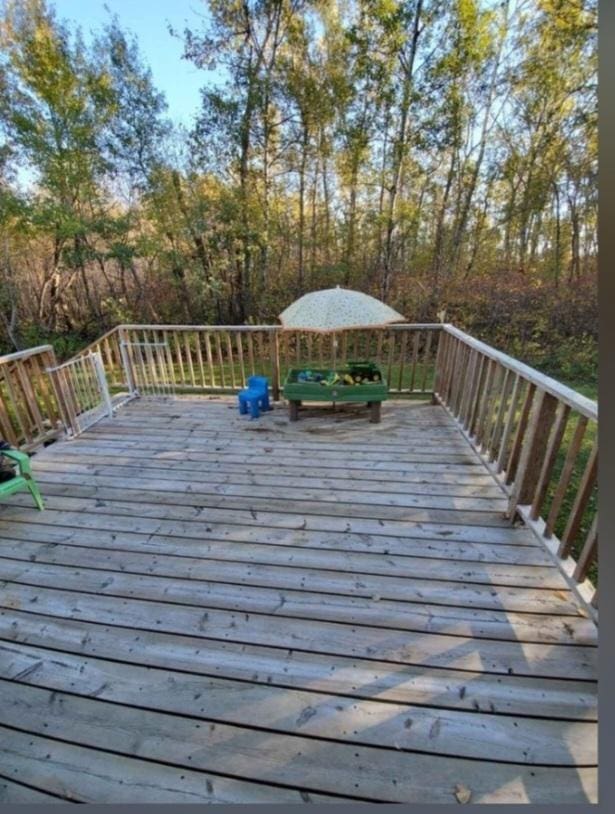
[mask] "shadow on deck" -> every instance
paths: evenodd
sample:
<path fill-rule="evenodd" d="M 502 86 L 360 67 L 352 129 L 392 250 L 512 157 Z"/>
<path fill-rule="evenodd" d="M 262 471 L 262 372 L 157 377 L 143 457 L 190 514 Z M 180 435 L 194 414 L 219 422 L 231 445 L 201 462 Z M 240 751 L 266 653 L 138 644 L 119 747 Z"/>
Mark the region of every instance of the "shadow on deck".
<path fill-rule="evenodd" d="M 54 797 L 95 802 L 282 802 L 357 800 L 404 802 L 505 802 L 558 803 L 596 800 L 596 630 L 549 554 L 528 529 L 508 524 L 504 494 L 443 408 L 415 402 L 385 402 L 382 424 L 372 426 L 361 408 L 306 410 L 294 425 L 280 406 L 255 422 L 237 415 L 233 400 L 193 398 L 134 401 L 78 438 L 43 449 L 32 460 L 48 509 L 39 514 L 22 494 L 0 506 L 0 682 L 2 686 L 0 800 L 49 801 Z"/>

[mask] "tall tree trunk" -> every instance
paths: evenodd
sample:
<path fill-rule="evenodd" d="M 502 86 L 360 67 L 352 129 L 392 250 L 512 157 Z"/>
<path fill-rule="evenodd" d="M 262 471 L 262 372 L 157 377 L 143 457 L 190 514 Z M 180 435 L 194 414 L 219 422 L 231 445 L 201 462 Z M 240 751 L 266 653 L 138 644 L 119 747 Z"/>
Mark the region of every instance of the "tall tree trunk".
<path fill-rule="evenodd" d="M 569 283 L 580 277 L 580 230 L 579 213 L 576 199 L 569 195 L 568 199 L 570 212 L 571 232 L 571 256 L 569 270 Z"/>
<path fill-rule="evenodd" d="M 393 149 L 392 175 L 388 191 L 387 213 L 384 242 L 381 260 L 381 274 L 380 295 L 382 300 L 387 301 L 390 292 L 394 257 L 394 233 L 396 225 L 396 206 L 400 189 L 403 166 L 407 151 L 408 135 L 408 122 L 412 89 L 414 77 L 414 64 L 417 50 L 420 31 L 419 27 L 422 10 L 422 0 L 417 0 L 412 30 L 409 56 L 403 65 L 404 75 L 398 134 Z"/>
<path fill-rule="evenodd" d="M 554 286 L 557 291 L 559 286 L 561 267 L 561 218 L 560 197 L 559 188 L 555 180 L 553 185 L 555 204 L 555 220 L 556 218 L 555 233 L 554 260 Z"/>
<path fill-rule="evenodd" d="M 455 168 L 457 161 L 457 156 L 456 149 L 452 149 L 450 162 L 444 191 L 436 222 L 436 227 L 432 265 L 432 295 L 435 299 L 439 298 L 441 272 L 443 268 L 445 235 L 444 237 L 444 224 L 449 197 L 455 173 Z"/>
<path fill-rule="evenodd" d="M 307 161 L 307 156 L 309 137 L 309 130 L 306 122 L 304 118 L 302 128 L 301 151 L 301 157 L 299 175 L 299 224 L 298 247 L 298 261 L 297 284 L 299 293 L 303 293 L 305 284 L 304 254 L 305 242 L 305 180 Z"/>
<path fill-rule="evenodd" d="M 510 0 L 506 0 L 503 4 L 504 10 L 503 14 L 502 31 L 499 40 L 490 76 L 479 141 L 479 151 L 473 168 L 460 211 L 458 215 L 452 238 L 452 265 L 455 270 L 459 266 L 462 245 L 467 226 L 473 199 L 475 194 L 486 149 L 490 117 L 494 99 L 497 80 L 508 23 Z"/>

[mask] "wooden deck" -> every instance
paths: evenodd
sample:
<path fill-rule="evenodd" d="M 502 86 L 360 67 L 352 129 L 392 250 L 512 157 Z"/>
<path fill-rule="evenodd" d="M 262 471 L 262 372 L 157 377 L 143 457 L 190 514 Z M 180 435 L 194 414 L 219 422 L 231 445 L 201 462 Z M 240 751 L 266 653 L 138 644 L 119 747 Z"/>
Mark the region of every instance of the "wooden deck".
<path fill-rule="evenodd" d="M 292 426 L 281 407 L 255 421 L 238 417 L 231 400 L 194 398 L 135 401 L 73 441 L 55 443 L 32 459 L 48 510 L 38 514 L 24 494 L 0 505 L 0 751 L 0 800 L 122 802 L 295 802 L 344 801 L 560 803 L 597 800 L 596 630 L 549 554 L 529 530 L 507 523 L 503 493 L 442 408 L 414 402 L 386 402 L 381 425 L 371 425 L 362 410 L 306 411 Z"/>

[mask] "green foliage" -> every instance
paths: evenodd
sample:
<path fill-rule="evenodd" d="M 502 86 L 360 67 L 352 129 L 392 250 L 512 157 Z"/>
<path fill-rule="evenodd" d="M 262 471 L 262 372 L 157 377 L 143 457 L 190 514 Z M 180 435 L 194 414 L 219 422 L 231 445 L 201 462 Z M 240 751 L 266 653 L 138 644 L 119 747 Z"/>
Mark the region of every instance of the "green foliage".
<path fill-rule="evenodd" d="M 596 255 L 596 9 L 593 0 L 565 3 L 550 0 L 492 3 L 485 0 L 288 0 L 233 2 L 211 1 L 203 29 L 183 32 L 185 55 L 197 68 L 217 66 L 216 80 L 204 81 L 201 106 L 190 133 L 174 128 L 165 118 L 166 105 L 138 51 L 138 45 L 114 18 L 88 42 L 58 18 L 47 0 L 6 0 L 0 30 L 0 330 L 7 349 L 23 343 L 32 325 L 52 334 L 95 336 L 121 318 L 151 322 L 270 322 L 301 291 L 340 283 L 383 295 L 410 319 L 432 319 L 445 306 L 451 317 L 508 351 L 563 377 L 596 379 L 592 353 L 595 297 L 591 287 Z"/>

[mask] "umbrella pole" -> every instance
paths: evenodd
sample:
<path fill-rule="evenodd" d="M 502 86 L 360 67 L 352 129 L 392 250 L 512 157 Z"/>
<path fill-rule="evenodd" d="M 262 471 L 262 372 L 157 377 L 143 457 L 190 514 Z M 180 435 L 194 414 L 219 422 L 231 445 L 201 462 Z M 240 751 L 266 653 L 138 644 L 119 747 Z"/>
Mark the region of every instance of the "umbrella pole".
<path fill-rule="evenodd" d="M 336 371 L 337 357 L 337 334 L 334 332 L 332 342 L 332 352 L 333 370 Z"/>

